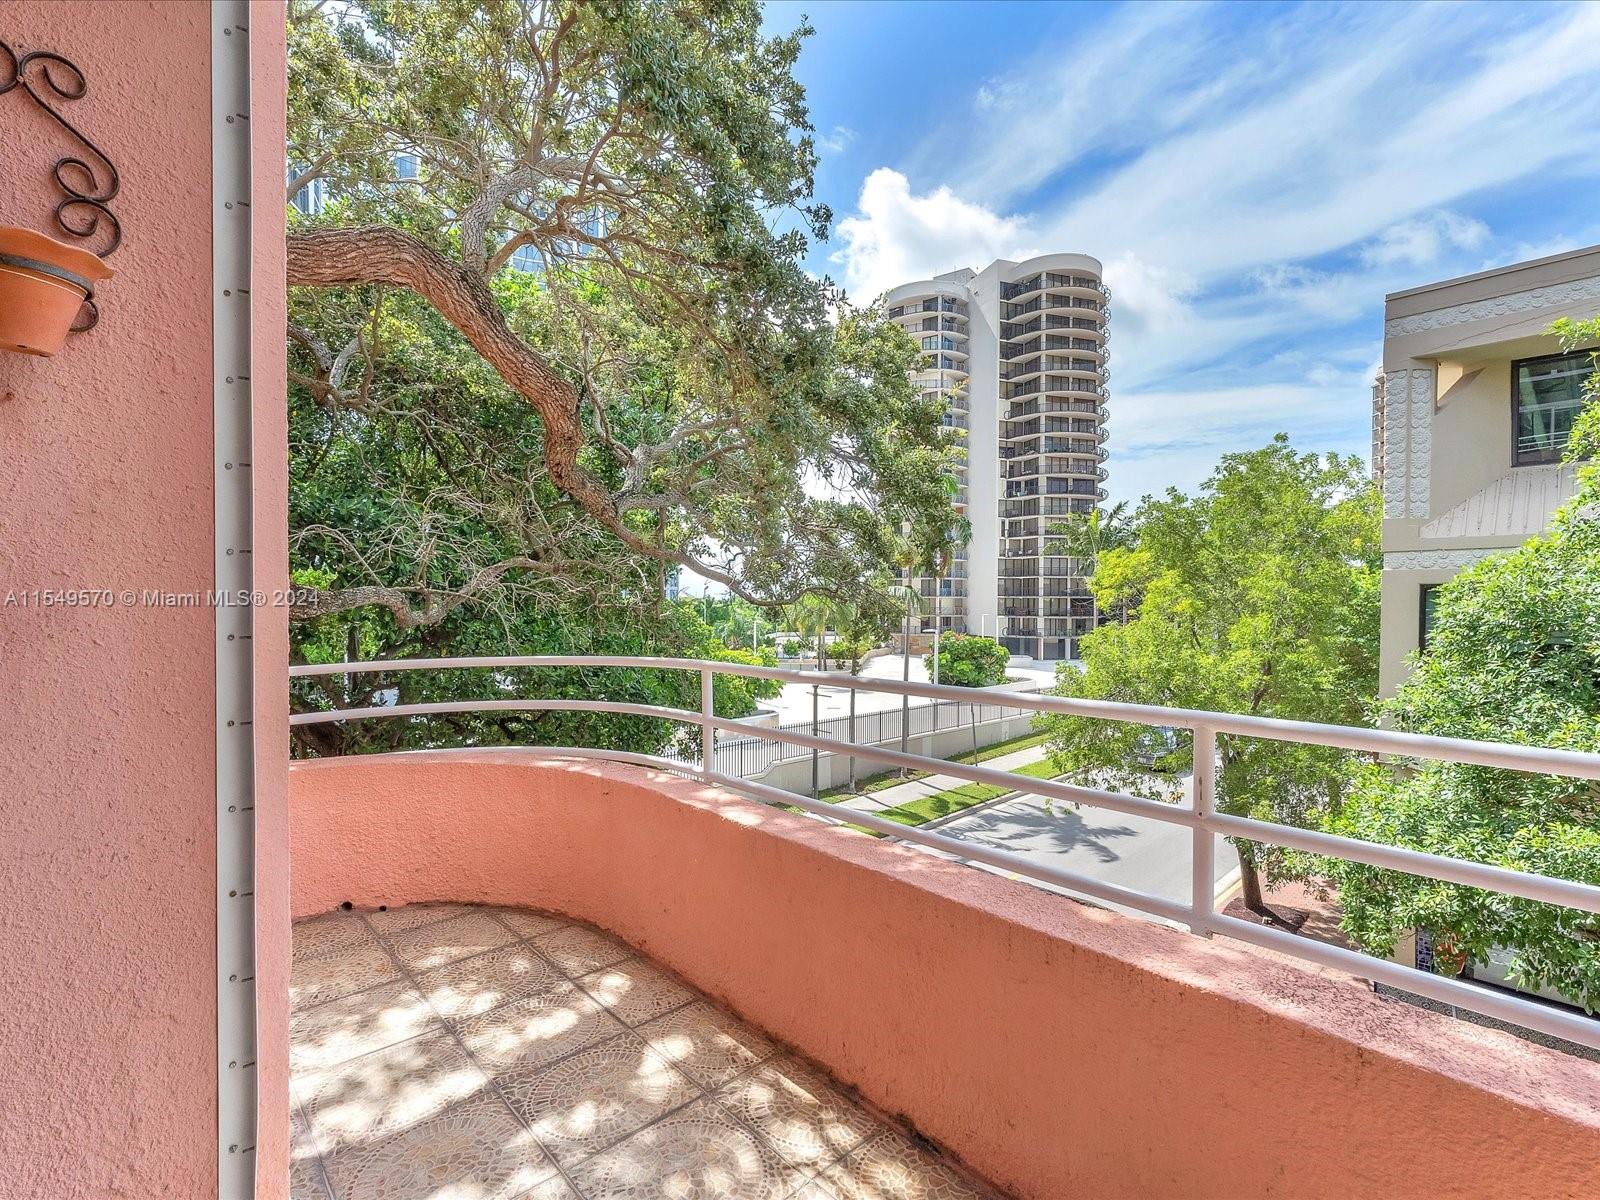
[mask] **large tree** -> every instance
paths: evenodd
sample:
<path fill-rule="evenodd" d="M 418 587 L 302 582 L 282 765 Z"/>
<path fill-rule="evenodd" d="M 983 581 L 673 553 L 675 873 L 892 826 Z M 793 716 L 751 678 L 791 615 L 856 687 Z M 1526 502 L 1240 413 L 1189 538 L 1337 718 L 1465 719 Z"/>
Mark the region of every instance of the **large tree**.
<path fill-rule="evenodd" d="M 1361 722 L 1376 691 L 1380 522 L 1376 493 L 1357 459 L 1296 453 L 1281 434 L 1262 450 L 1227 455 L 1194 497 L 1173 490 L 1139 505 L 1134 543 L 1102 551 L 1090 585 L 1103 612 L 1127 605 L 1127 622 L 1102 626 L 1081 639 L 1082 664 L 1063 663 L 1057 672 L 1060 695 L 1346 724 Z M 1221 811 L 1296 825 L 1313 824 L 1315 815 L 1337 800 L 1342 776 L 1337 750 L 1224 736 L 1219 739 L 1218 807 Z M 1113 786 L 1161 797 L 1140 760 L 1148 757 L 1149 733 L 1143 725 L 1052 716 L 1043 722 L 1063 770 L 1090 770 Z M 1239 841 L 1244 900 L 1252 910 L 1269 916 L 1261 884 L 1295 876 L 1299 860 L 1271 846 Z M 1183 744 L 1171 765 L 1190 766 L 1193 747 Z"/>
<path fill-rule="evenodd" d="M 1395 727 L 1414 732 L 1600 752 L 1600 468 L 1587 461 L 1578 468 L 1579 495 L 1557 514 L 1548 533 L 1460 573 L 1440 590 L 1426 650 L 1386 711 Z M 1600 785 L 1586 781 L 1447 763 L 1419 762 L 1398 770 L 1392 763 L 1365 767 L 1328 827 L 1351 837 L 1600 885 Z M 1370 952 L 1387 955 L 1401 935 L 1418 928 L 1434 937 L 1438 969 L 1454 970 L 1497 949 L 1510 950 L 1510 975 L 1525 987 L 1554 987 L 1592 1011 L 1600 1006 L 1600 919 L 1596 915 L 1338 860 L 1327 865 L 1339 885 L 1345 929 Z M 1575 462 L 1600 456 L 1600 405 L 1591 403 L 1574 430 L 1567 457 Z M 1568 347 L 1600 343 L 1599 319 L 1559 326 Z M 1591 395 L 1600 394 L 1599 374 L 1590 382 Z"/>
<path fill-rule="evenodd" d="M 789 603 L 811 590 L 869 602 L 874 566 L 888 560 L 900 524 L 943 526 L 952 517 L 941 475 L 952 450 L 939 426 L 939 407 L 908 384 L 915 345 L 876 313 L 851 309 L 799 266 L 809 238 L 824 236 L 830 214 L 810 201 L 815 153 L 794 63 L 806 30 L 767 39 L 755 3 L 489 0 L 297 0 L 290 8 L 290 198 L 318 190 L 327 203 L 293 221 L 289 238 L 292 380 L 298 403 L 318 409 L 336 454 L 367 421 L 417 425 L 406 438 L 431 487 L 397 505 L 382 493 L 346 512 L 311 511 L 297 529 L 303 620 L 378 605 L 404 630 L 438 625 L 463 604 L 493 608 L 573 596 L 610 577 L 629 595 L 671 566 L 687 567 L 762 605 Z"/>

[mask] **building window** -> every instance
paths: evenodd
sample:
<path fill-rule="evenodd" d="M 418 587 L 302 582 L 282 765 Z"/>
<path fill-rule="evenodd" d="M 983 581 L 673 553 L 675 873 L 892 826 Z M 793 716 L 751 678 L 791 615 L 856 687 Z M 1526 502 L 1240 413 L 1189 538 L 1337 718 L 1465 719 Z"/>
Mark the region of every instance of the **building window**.
<path fill-rule="evenodd" d="M 328 197 L 327 181 L 319 177 L 310 180 L 295 192 L 291 202 L 300 213 L 307 216 L 317 216 L 322 212 Z M 303 165 L 291 164 L 286 177 L 291 182 L 305 169 Z"/>
<path fill-rule="evenodd" d="M 1419 603 L 1419 631 L 1418 646 L 1419 652 L 1425 653 L 1428 647 L 1429 637 L 1436 618 L 1438 589 L 1443 585 L 1437 584 L 1424 584 L 1420 586 Z"/>
<path fill-rule="evenodd" d="M 1586 351 L 1517 361 L 1512 363 L 1512 397 L 1514 432 L 1514 466 L 1559 462 L 1568 441 L 1574 420 L 1586 402 L 1585 385 L 1595 370 L 1594 354 Z"/>

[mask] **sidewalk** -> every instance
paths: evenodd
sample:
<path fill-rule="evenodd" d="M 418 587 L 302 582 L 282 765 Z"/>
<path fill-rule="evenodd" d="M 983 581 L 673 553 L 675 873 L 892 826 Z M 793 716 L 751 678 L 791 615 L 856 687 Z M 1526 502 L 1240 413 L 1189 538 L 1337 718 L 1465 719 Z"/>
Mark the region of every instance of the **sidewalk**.
<path fill-rule="evenodd" d="M 945 774 L 935 774 L 922 779 L 912 780 L 881 789 L 872 793 L 853 796 L 835 801 L 843 806 L 857 811 L 871 813 L 894 807 L 912 800 L 950 790 L 972 781 Z M 1004 754 L 980 763 L 983 767 L 1007 771 L 1042 760 L 1048 756 L 1048 746 L 1042 744 Z"/>

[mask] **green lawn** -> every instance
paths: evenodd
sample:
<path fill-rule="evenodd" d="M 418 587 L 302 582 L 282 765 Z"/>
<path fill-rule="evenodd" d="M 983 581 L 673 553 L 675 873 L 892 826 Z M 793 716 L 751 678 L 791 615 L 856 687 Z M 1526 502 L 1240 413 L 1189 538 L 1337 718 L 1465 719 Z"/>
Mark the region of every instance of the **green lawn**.
<path fill-rule="evenodd" d="M 911 801 L 875 814 L 885 819 L 909 826 L 921 825 L 1002 796 L 1015 789 L 974 782 L 968 782 L 953 788 Z M 1038 779 L 1055 779 L 1057 774 L 1049 759 L 1018 767 L 1009 773 Z"/>
<path fill-rule="evenodd" d="M 971 782 L 924 797 L 882 811 L 874 815 L 908 826 L 915 826 L 943 817 L 1006 794 L 1008 789 L 990 785 Z"/>

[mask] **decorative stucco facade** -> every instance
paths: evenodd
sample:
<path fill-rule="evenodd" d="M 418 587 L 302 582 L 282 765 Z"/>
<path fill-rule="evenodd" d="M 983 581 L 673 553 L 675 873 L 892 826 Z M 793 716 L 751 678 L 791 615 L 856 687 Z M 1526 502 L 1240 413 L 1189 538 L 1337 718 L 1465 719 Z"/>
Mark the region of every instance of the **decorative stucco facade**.
<path fill-rule="evenodd" d="M 1600 247 L 1592 247 L 1396 293 L 1387 297 L 1381 395 L 1374 409 L 1374 446 L 1382 446 L 1382 461 L 1374 464 L 1383 497 L 1383 540 L 1381 692 L 1390 696 L 1404 680 L 1422 638 L 1423 592 L 1496 551 L 1512 548 L 1544 528 L 1557 508 L 1574 493 L 1572 471 L 1556 462 L 1519 463 L 1513 394 L 1518 362 L 1559 353 L 1561 346 L 1547 330 L 1557 317 L 1588 318 L 1600 312 Z"/>

